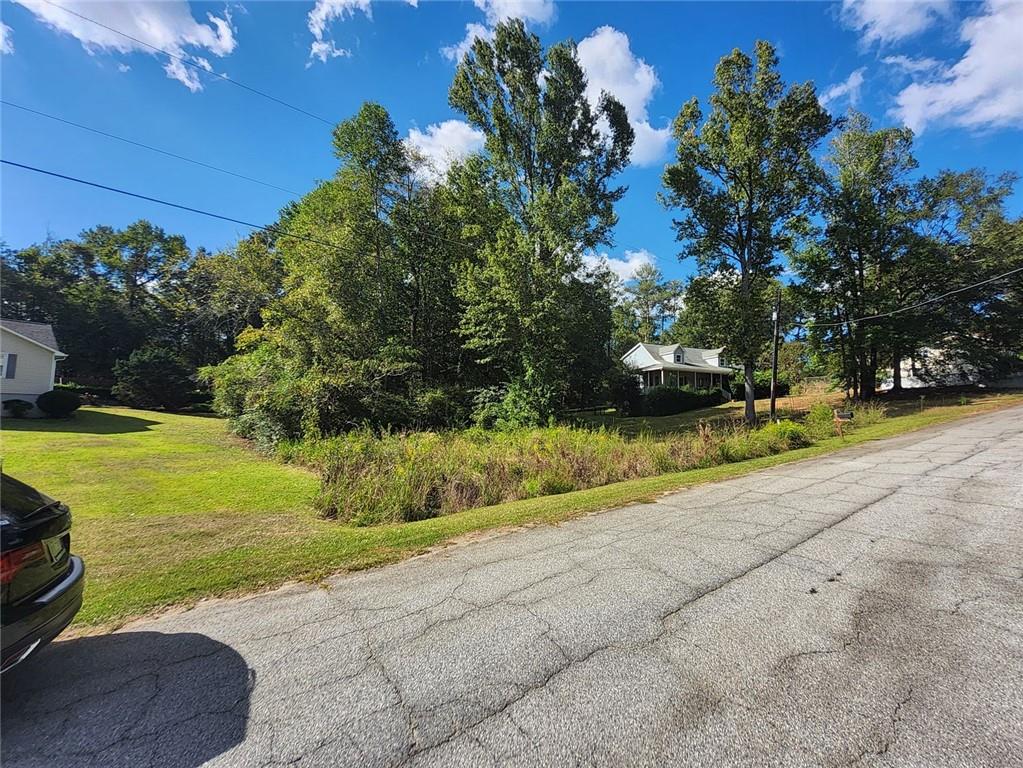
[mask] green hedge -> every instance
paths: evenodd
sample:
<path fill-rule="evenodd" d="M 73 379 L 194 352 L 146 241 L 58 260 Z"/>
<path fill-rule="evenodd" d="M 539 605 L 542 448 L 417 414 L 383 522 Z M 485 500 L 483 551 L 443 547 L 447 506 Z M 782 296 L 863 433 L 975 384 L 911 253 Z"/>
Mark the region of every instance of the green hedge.
<path fill-rule="evenodd" d="M 640 402 L 637 415 L 650 416 L 667 416 L 701 408 L 711 407 L 723 403 L 723 396 L 719 390 L 700 390 L 680 389 L 668 386 L 656 386 L 648 389 L 644 392 Z"/>

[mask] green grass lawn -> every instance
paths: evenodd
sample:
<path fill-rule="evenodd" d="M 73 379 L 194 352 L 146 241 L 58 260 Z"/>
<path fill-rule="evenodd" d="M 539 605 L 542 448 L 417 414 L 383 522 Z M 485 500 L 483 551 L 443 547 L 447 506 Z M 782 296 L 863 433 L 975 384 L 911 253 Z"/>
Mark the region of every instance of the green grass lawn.
<path fill-rule="evenodd" d="M 865 427 L 843 439 L 831 438 L 811 447 L 748 462 L 645 478 L 561 495 L 518 501 L 412 523 L 356 528 L 317 518 L 309 504 L 319 485 L 314 475 L 258 455 L 226 432 L 224 422 L 216 418 L 111 408 L 82 408 L 71 420 L 3 420 L 3 470 L 70 504 L 74 512 L 73 548 L 87 563 L 86 597 L 77 621 L 80 628 L 110 626 L 166 606 L 191 602 L 204 597 L 254 590 L 296 579 L 315 580 L 339 570 L 361 568 L 397 560 L 459 536 L 496 527 L 556 522 L 585 513 L 645 500 L 678 488 L 729 477 L 1023 401 L 1023 394 L 975 396 L 967 405 L 939 405 Z"/>

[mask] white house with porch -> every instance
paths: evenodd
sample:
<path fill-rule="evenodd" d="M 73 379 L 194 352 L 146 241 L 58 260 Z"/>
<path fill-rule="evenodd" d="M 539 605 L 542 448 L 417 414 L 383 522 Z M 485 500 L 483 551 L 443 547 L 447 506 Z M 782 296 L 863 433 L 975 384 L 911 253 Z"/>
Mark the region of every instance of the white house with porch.
<path fill-rule="evenodd" d="M 653 386 L 668 386 L 700 390 L 719 389 L 730 391 L 730 380 L 735 370 L 728 365 L 723 348 L 711 349 L 688 348 L 677 344 L 663 345 L 640 342 L 621 357 L 624 365 L 636 372 L 640 379 L 641 386 L 644 390 Z"/>

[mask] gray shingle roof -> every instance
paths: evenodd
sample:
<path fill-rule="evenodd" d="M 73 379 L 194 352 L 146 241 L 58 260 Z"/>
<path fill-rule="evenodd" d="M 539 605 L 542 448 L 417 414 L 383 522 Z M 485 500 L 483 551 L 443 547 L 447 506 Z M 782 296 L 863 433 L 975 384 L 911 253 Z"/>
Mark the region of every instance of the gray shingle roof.
<path fill-rule="evenodd" d="M 54 351 L 60 351 L 52 328 L 50 324 L 4 319 L 0 319 L 0 326 L 23 336 Z"/>

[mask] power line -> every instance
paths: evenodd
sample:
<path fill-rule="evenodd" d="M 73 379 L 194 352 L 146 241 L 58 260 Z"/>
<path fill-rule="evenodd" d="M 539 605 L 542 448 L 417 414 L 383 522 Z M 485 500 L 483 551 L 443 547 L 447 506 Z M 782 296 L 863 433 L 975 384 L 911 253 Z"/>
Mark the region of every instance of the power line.
<path fill-rule="evenodd" d="M 335 249 L 341 252 L 352 255 L 354 251 L 348 250 L 339 245 L 307 236 L 294 234 L 273 226 L 260 225 L 220 214 L 148 196 L 59 173 L 4 159 L 0 159 L 0 163 L 88 186 L 182 210 L 264 231 L 278 236 L 296 239 Z"/>
<path fill-rule="evenodd" d="M 166 206 L 264 231 L 282 237 L 287 237 L 312 243 L 337 250 L 348 255 L 358 255 L 353 251 L 337 244 L 304 235 L 293 234 L 277 227 L 257 224 L 201 209 L 152 197 L 110 186 L 1 158 L 0 163 L 45 175 Z M 469 248 L 468 244 L 456 241 L 426 230 L 417 230 L 418 234 L 454 244 L 464 248 Z"/>
<path fill-rule="evenodd" d="M 888 312 L 854 318 L 842 322 L 820 323 L 813 321 L 798 324 L 801 326 L 817 328 L 828 327 L 837 327 L 869 320 L 879 319 L 915 309 L 940 301 L 950 296 L 995 282 L 1015 274 L 1023 272 L 1023 266 L 1004 273 L 970 285 L 950 291 L 914 304 L 899 308 Z"/>
<path fill-rule="evenodd" d="M 285 107 L 328 125 L 333 126 L 334 122 L 258 89 L 197 64 L 184 57 L 165 50 L 75 11 L 69 9 L 51 0 L 42 0 L 47 4 L 71 15 L 91 23 L 164 55 L 197 71 L 218 78 Z"/>
<path fill-rule="evenodd" d="M 296 196 L 301 197 L 303 193 L 276 185 L 271 183 L 210 164 L 185 156 L 88 126 L 54 115 L 11 102 L 0 98 L 0 104 L 15 108 L 30 113 L 89 132 L 139 147 L 176 159 L 271 188 Z M 468 246 L 463 242 L 455 240 L 433 232 L 419 230 L 419 234 L 444 242 L 464 248 Z"/>
<path fill-rule="evenodd" d="M 86 131 L 129 144 L 160 154 L 225 174 L 300 197 L 302 193 L 216 166 L 137 141 L 120 136 L 63 118 L 5 100 L 0 98 L 0 104 L 8 106 Z"/>

